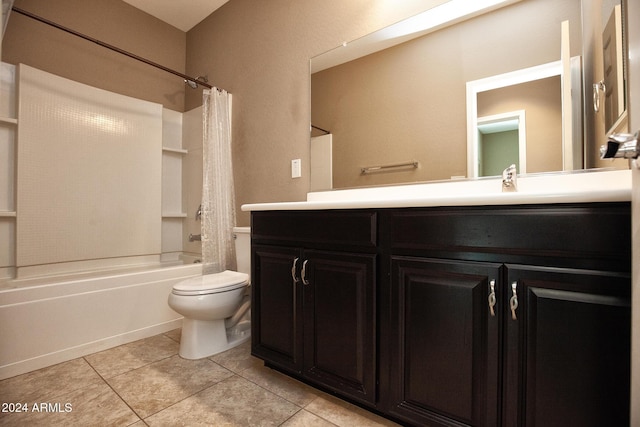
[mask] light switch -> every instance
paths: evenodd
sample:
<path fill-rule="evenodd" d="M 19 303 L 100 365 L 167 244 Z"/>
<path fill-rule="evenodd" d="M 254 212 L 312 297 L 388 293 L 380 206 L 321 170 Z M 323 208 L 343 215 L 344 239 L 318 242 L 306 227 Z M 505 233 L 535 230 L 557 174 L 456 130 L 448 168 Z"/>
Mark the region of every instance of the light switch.
<path fill-rule="evenodd" d="M 294 178 L 300 178 L 301 176 L 301 159 L 295 159 L 291 161 L 291 177 Z"/>

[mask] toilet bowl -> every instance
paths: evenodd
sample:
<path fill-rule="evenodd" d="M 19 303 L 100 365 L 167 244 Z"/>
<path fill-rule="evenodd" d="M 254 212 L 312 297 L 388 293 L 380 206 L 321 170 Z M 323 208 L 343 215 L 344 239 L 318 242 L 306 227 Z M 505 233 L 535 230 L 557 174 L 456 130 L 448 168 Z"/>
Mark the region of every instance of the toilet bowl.
<path fill-rule="evenodd" d="M 237 227 L 233 229 L 236 237 L 236 254 L 238 271 L 226 271 L 189 278 L 174 285 L 168 300 L 169 306 L 178 313 L 184 316 L 179 352 L 180 356 L 186 359 L 198 359 L 211 356 L 234 347 L 250 339 L 250 296 L 248 290 L 250 279 L 250 233 L 248 227 Z"/>

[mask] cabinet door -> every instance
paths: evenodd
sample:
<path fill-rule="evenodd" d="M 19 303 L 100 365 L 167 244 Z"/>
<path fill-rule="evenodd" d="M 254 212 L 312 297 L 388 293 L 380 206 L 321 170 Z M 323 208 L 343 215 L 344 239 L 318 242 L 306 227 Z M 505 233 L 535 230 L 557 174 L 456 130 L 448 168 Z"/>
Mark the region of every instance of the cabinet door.
<path fill-rule="evenodd" d="M 376 393 L 376 346 L 375 298 L 376 254 L 358 254 L 316 251 L 305 251 L 302 277 L 304 290 L 305 345 L 304 350 L 304 375 L 343 394 L 370 405 L 375 403 Z"/>
<path fill-rule="evenodd" d="M 252 281 L 252 316 L 254 320 L 252 324 L 252 354 L 280 368 L 300 374 L 302 368 L 303 325 L 302 320 L 302 289 L 296 278 L 301 260 L 301 253 L 300 249 L 264 246 L 254 246 L 252 253 L 253 272 Z"/>
<path fill-rule="evenodd" d="M 629 426 L 630 355 L 630 280 L 628 276 L 602 272 L 515 266 L 508 266 L 508 299 L 513 297 L 512 283 L 516 286 L 518 305 L 514 319 L 509 311 L 505 317 L 506 335 L 506 354 L 504 399 L 505 413 L 504 425 L 511 426 Z"/>
<path fill-rule="evenodd" d="M 499 419 L 499 393 L 498 389 L 500 350 L 499 330 L 502 300 L 497 299 L 493 316 L 489 304 L 492 283 L 497 293 L 500 282 L 501 266 L 497 264 L 429 259 L 394 257 L 391 261 L 391 342 L 382 345 L 392 345 L 389 378 L 392 414 L 417 425 L 457 425 L 496 426 Z"/>

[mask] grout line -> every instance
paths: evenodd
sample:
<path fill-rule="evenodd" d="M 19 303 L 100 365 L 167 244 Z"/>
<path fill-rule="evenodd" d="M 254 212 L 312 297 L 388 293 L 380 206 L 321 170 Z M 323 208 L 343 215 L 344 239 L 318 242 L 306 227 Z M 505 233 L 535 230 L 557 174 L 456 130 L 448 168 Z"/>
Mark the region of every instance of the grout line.
<path fill-rule="evenodd" d="M 195 392 L 153 413 L 149 414 L 144 418 L 139 417 L 144 421 L 144 420 L 178 404 L 179 403 L 185 400 L 193 397 L 205 391 L 234 376 L 237 376 L 237 374 L 231 370 L 213 361 L 208 358 L 205 359 L 209 360 L 212 364 L 213 363 L 230 372 L 232 375 L 218 381 L 207 386 L 202 389 Z M 145 422 L 146 426 L 148 424 Z"/>
<path fill-rule="evenodd" d="M 117 397 L 135 414 L 138 419 L 139 420 L 135 422 L 142 421 L 143 421 L 143 419 L 129 404 L 111 385 L 96 369 L 84 356 L 83 358 L 87 364 L 91 367 L 101 379 L 106 386 L 110 388 Z"/>
<path fill-rule="evenodd" d="M 235 374 L 233 375 L 208 386 L 203 389 L 198 391 L 179 400 L 173 403 L 168 406 L 148 415 L 143 420 L 147 419 L 174 406 L 182 402 L 187 399 L 189 399 L 217 385 L 223 381 L 233 377 Z"/>
<path fill-rule="evenodd" d="M 110 381 L 122 375 L 129 374 L 138 370 L 175 357 L 180 357 L 177 352 L 109 377 L 104 376 L 96 369 L 99 364 L 95 366 L 87 359 L 91 356 L 112 349 L 107 349 L 77 358 L 83 360 L 98 377 L 93 384 L 105 384 L 130 410 L 138 418 L 133 424 L 142 421 L 145 426 L 149 425 L 146 420 L 153 416 L 197 395 L 234 377 L 247 381 L 252 387 L 256 387 L 292 405 L 296 410 L 279 425 L 283 425 L 297 416 L 304 415 L 300 411 L 305 411 L 308 416 L 316 417 L 334 426 L 339 427 L 340 425 L 327 419 L 323 415 L 305 409 L 325 393 L 314 389 L 302 381 L 288 376 L 263 364 L 254 363 L 253 356 L 248 359 L 249 367 L 245 363 L 243 355 L 240 364 L 230 364 L 233 368 L 229 367 L 212 359 L 213 356 L 205 358 L 210 362 L 230 373 L 231 375 L 210 384 L 167 406 L 147 415 L 143 418 L 123 396 L 111 385 Z M 287 397 L 287 389 L 285 388 L 282 393 L 274 387 L 282 383 L 286 387 L 291 385 L 291 390 L 298 390 L 306 393 L 305 388 L 310 387 L 311 400 L 305 404 L 298 404 Z M 268 370 L 277 375 L 273 379 L 258 378 L 254 380 L 246 376 L 253 372 L 259 375 L 261 370 Z M 170 339 L 174 342 L 180 342 L 165 333 L 158 334 Z M 257 382 L 258 379 L 266 381 L 265 386 Z M 135 342 L 124 344 L 113 348 L 127 346 Z M 166 378 L 171 381 L 170 373 Z M 137 341 L 145 340 L 153 337 L 148 337 Z M 222 362 L 229 360 L 222 358 Z M 154 349 L 151 345 L 148 349 Z M 113 366 L 118 367 L 117 363 Z"/>

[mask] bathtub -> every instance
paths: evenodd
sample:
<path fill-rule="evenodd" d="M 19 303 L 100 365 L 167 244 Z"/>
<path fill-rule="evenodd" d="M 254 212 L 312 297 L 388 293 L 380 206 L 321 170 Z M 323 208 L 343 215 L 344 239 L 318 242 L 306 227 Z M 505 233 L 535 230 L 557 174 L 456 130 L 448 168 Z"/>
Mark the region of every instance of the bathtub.
<path fill-rule="evenodd" d="M 181 280 L 202 274 L 202 264 L 181 264 L 166 266 L 161 265 L 125 270 L 94 273 L 85 273 L 81 275 L 6 281 L 0 291 L 0 380 L 168 331 L 181 326 L 182 317 L 168 307 L 167 298 L 174 284 Z"/>

